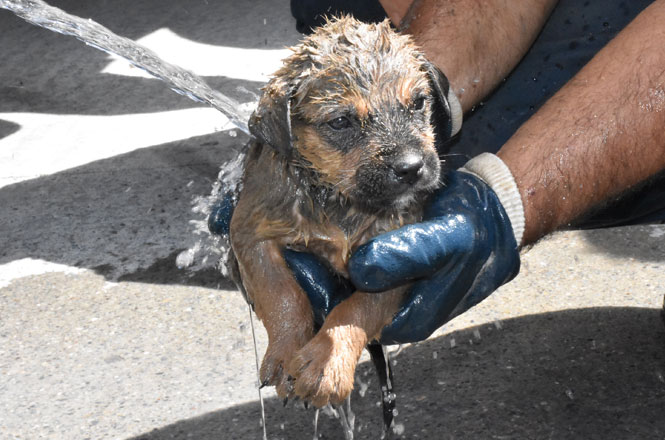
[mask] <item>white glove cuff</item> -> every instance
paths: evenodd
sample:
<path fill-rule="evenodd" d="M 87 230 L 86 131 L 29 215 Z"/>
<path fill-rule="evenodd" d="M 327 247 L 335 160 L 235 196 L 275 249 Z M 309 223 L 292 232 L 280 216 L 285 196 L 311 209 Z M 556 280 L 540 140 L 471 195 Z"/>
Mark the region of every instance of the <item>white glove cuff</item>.
<path fill-rule="evenodd" d="M 455 93 L 453 91 L 451 86 L 448 91 L 447 98 L 451 113 L 450 118 L 451 116 L 451 137 L 457 134 L 460 130 L 462 126 L 463 118 L 463 111 L 460 103 Z"/>
<path fill-rule="evenodd" d="M 482 153 L 466 163 L 460 170 L 474 175 L 478 177 L 488 184 L 497 195 L 507 214 L 511 223 L 516 241 L 519 247 L 524 233 L 525 223 L 524 208 L 518 188 L 514 178 L 510 170 L 507 166 L 500 158 L 493 154 L 489 153 Z"/>

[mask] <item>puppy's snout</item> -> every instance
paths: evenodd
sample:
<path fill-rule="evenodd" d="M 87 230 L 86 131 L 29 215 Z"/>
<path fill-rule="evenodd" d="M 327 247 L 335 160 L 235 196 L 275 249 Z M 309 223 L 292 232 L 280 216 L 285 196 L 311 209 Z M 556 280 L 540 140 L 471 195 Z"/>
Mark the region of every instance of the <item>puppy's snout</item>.
<path fill-rule="evenodd" d="M 415 183 L 421 176 L 423 172 L 424 161 L 420 155 L 414 154 L 408 154 L 395 160 L 391 167 L 394 172 L 394 177 L 397 183 L 405 184 L 409 185 Z"/>

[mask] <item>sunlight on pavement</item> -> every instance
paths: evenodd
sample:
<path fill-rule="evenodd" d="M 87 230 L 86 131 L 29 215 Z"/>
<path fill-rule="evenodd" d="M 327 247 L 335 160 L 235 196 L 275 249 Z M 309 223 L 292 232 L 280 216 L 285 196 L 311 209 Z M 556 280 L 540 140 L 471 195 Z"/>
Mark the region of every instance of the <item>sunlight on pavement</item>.
<path fill-rule="evenodd" d="M 254 81 L 267 82 L 270 76 L 281 64 L 281 60 L 291 53 L 289 49 L 249 49 L 211 45 L 197 42 L 181 37 L 169 29 L 161 28 L 135 41 L 152 50 L 167 62 L 179 65 L 201 76 L 221 76 Z M 110 56 L 113 60 L 101 73 L 151 78 L 151 76 L 120 58 L 116 56 Z"/>

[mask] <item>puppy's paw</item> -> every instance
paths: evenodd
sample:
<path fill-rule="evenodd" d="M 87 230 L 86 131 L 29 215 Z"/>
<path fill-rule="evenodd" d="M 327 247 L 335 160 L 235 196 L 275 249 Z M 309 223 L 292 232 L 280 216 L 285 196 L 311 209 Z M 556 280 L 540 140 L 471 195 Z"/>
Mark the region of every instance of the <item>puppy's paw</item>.
<path fill-rule="evenodd" d="M 263 359 L 260 371 L 261 386 L 275 386 L 277 394 L 282 398 L 291 397 L 293 393 L 293 389 L 292 382 L 289 378 L 286 372 L 286 366 L 291 358 L 291 356 L 284 356 L 284 353 L 277 352 L 269 346 Z"/>
<path fill-rule="evenodd" d="M 295 394 L 302 399 L 310 402 L 317 407 L 322 407 L 329 403 L 339 404 L 352 392 L 354 381 L 354 375 L 359 356 L 353 348 L 347 344 L 329 336 L 328 334 L 321 332 L 295 354 L 289 365 L 288 371 L 295 379 Z"/>
<path fill-rule="evenodd" d="M 307 343 L 307 338 L 302 336 L 296 336 L 289 338 L 280 338 L 280 340 L 269 343 L 261 365 L 260 374 L 261 382 L 262 386 L 275 386 L 278 396 L 282 398 L 288 398 L 293 397 L 293 379 L 287 372 L 287 367 L 297 351 Z"/>

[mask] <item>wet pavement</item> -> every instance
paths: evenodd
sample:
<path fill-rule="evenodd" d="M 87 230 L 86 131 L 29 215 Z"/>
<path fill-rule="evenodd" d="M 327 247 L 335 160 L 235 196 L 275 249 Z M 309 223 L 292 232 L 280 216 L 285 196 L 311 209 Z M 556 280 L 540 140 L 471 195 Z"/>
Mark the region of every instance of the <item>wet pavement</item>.
<path fill-rule="evenodd" d="M 235 155 L 247 138 L 231 127 L 223 116 L 174 93 L 157 80 L 140 77 L 135 70 L 71 38 L 38 29 L 0 9 L 0 291 L 0 439 L 247 439 L 261 436 L 252 333 L 247 306 L 232 285 L 211 268 L 189 271 L 176 268 L 175 257 L 201 240 L 195 232 L 202 218 L 191 210 L 198 197 L 208 195 L 220 165 Z M 579 438 L 663 439 L 665 433 L 665 330 L 659 314 L 665 292 L 665 225 L 556 233 L 524 253 L 521 275 L 477 307 L 443 327 L 427 341 L 403 347 L 393 358 L 402 437 L 427 439 L 534 438 L 560 439 Z M 92 18 L 118 33 L 143 42 L 166 58 L 198 72 L 216 88 L 235 97 L 243 96 L 238 87 L 256 92 L 286 47 L 299 39 L 286 2 L 70 1 L 51 3 L 75 14 Z M 269 389 L 265 395 L 269 439 L 313 438 L 314 412 L 291 403 L 285 408 Z M 381 421 L 377 380 L 368 362 L 360 365 L 353 400 L 358 438 L 379 438 Z M 319 425 L 320 438 L 343 438 L 339 421 L 322 413 Z M 265 334 L 257 322 L 259 353 L 265 346 Z"/>

